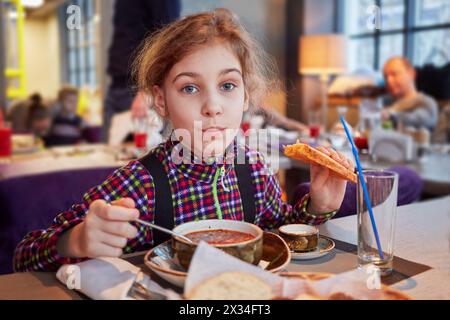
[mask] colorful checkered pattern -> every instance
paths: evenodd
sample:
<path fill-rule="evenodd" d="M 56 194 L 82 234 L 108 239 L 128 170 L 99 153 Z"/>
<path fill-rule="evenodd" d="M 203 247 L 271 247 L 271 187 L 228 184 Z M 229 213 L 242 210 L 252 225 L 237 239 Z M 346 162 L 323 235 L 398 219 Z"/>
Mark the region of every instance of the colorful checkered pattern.
<path fill-rule="evenodd" d="M 15 271 L 40 270 L 56 271 L 62 264 L 79 262 L 84 259 L 67 258 L 59 255 L 56 248 L 57 241 L 63 232 L 81 222 L 87 213 L 90 203 L 97 199 L 103 199 L 109 202 L 126 196 L 134 199 L 141 218 L 154 223 L 155 211 L 154 185 L 152 178 L 146 169 L 139 162 L 135 160 L 111 174 L 103 183 L 91 189 L 85 194 L 81 203 L 73 205 L 70 209 L 59 214 L 48 229 L 32 231 L 20 242 L 15 251 L 14 264 Z M 172 142 L 168 141 L 151 150 L 161 161 L 168 174 L 172 195 L 175 225 L 195 220 L 216 219 L 218 210 L 215 206 L 212 183 L 217 169 L 225 171 L 217 181 L 217 194 L 223 219 L 243 220 L 243 209 L 233 163 L 205 165 L 201 164 L 176 164 L 171 157 Z M 259 153 L 246 149 L 246 159 L 250 161 L 255 192 L 256 216 L 255 223 L 264 229 L 272 229 L 287 223 L 297 223 L 320 224 L 331 218 L 336 212 L 319 216 L 308 213 L 306 209 L 309 196 L 305 196 L 293 207 L 281 200 L 281 192 L 276 176 L 267 173 L 268 169 Z M 129 240 L 123 251 L 127 253 L 147 249 L 153 244 L 152 233 L 148 228 L 135 224 L 139 231 L 137 237 Z"/>

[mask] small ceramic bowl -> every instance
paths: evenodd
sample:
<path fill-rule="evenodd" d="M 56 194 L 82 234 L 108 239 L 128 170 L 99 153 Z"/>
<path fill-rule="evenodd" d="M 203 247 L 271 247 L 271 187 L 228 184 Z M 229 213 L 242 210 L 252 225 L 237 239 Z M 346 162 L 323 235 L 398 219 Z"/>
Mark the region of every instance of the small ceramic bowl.
<path fill-rule="evenodd" d="M 307 252 L 315 250 L 317 248 L 319 239 L 319 232 L 317 227 L 303 224 L 289 224 L 287 225 L 281 226 L 278 230 L 281 237 L 285 240 L 289 247 L 291 251 L 298 252 Z"/>
<path fill-rule="evenodd" d="M 255 237 L 246 241 L 227 244 L 214 244 L 213 246 L 226 252 L 246 262 L 256 265 L 260 262 L 263 251 L 263 231 L 256 225 L 248 223 L 242 221 L 210 219 L 185 223 L 174 228 L 173 231 L 182 235 L 197 231 L 218 230 L 229 230 L 242 232 L 250 234 Z M 172 237 L 172 248 L 175 256 L 183 267 L 188 269 L 192 257 L 197 247 L 197 243 L 190 243 L 177 237 Z"/>

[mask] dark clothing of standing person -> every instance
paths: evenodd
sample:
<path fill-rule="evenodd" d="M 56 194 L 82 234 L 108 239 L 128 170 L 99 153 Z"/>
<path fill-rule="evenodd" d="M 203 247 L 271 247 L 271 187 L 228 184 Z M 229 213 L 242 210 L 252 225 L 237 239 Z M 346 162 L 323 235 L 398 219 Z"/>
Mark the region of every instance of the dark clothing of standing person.
<path fill-rule="evenodd" d="M 108 89 L 104 105 L 104 116 L 103 135 L 104 141 L 107 141 L 109 129 L 113 115 L 129 110 L 135 96 L 136 92 L 133 91 L 131 78 L 131 66 L 136 50 L 147 35 L 151 34 L 166 24 L 175 20 L 180 17 L 181 5 L 180 0 L 116 0 L 113 22 L 113 33 L 112 42 L 109 50 L 107 72 L 111 79 L 111 83 Z"/>

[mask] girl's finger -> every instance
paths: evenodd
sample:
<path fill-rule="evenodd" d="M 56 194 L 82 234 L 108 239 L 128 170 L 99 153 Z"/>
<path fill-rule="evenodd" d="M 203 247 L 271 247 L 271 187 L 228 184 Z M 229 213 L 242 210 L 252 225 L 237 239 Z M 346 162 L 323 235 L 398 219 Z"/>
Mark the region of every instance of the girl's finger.
<path fill-rule="evenodd" d="M 342 164 L 348 169 L 351 170 L 351 168 L 352 170 L 351 165 L 348 159 L 345 159 Z"/>
<path fill-rule="evenodd" d="M 101 230 L 106 233 L 126 238 L 131 239 L 136 237 L 138 232 L 137 228 L 133 226 L 130 223 L 126 222 L 112 221 L 108 221 L 105 223 L 101 224 L 100 229 Z"/>
<path fill-rule="evenodd" d="M 335 160 L 339 162 L 340 162 L 341 159 L 339 155 L 335 150 L 330 147 L 327 148 L 330 154 L 330 157 Z"/>
<path fill-rule="evenodd" d="M 349 168 L 349 165 L 348 160 L 345 155 L 338 151 L 337 152 L 340 158 L 340 163 L 347 168 Z"/>
<path fill-rule="evenodd" d="M 123 252 L 121 248 L 114 247 L 100 242 L 99 243 L 95 245 L 95 246 L 88 254 L 88 258 L 107 257 L 119 257 L 121 256 Z"/>
<path fill-rule="evenodd" d="M 97 212 L 97 215 L 101 218 L 105 220 L 114 221 L 132 221 L 136 220 L 139 216 L 139 211 L 136 209 L 125 208 L 125 207 L 113 205 L 110 205 L 105 207 L 104 209 Z"/>
<path fill-rule="evenodd" d="M 112 247 L 121 249 L 125 247 L 127 243 L 127 238 L 113 235 L 111 234 L 106 233 L 102 233 L 100 237 L 102 243 Z"/>
<path fill-rule="evenodd" d="M 346 166 L 348 169 L 353 171 L 354 169 L 354 164 L 352 160 L 344 156 L 346 161 Z"/>
<path fill-rule="evenodd" d="M 322 146 L 318 146 L 316 149 L 321 152 L 329 156 L 330 156 L 330 152 L 327 150 L 328 149 Z"/>
<path fill-rule="evenodd" d="M 135 203 L 133 199 L 128 197 L 129 198 L 122 198 L 111 202 L 111 205 L 120 206 L 128 208 L 135 208 Z"/>
<path fill-rule="evenodd" d="M 347 159 L 347 160 L 349 164 L 349 168 L 353 171 L 355 169 L 355 165 L 353 161 L 351 159 Z"/>

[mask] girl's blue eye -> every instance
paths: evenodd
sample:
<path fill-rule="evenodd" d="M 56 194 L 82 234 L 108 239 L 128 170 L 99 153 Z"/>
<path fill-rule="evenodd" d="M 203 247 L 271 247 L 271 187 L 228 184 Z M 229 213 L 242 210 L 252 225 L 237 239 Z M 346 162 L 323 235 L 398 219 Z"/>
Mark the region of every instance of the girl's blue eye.
<path fill-rule="evenodd" d="M 185 86 L 182 90 L 184 93 L 191 94 L 198 92 L 198 90 L 195 86 L 191 85 L 187 85 L 189 86 Z"/>
<path fill-rule="evenodd" d="M 223 84 L 221 87 L 222 90 L 227 91 L 231 91 L 237 86 L 232 83 L 228 82 L 228 83 Z"/>

